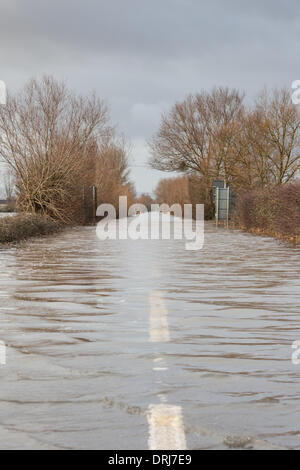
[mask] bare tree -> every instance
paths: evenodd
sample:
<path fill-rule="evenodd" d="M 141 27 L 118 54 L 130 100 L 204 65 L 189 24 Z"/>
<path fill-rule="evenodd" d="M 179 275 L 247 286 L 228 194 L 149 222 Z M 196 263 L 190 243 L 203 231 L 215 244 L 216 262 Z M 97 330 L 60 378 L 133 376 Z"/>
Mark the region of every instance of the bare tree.
<path fill-rule="evenodd" d="M 213 178 L 221 178 L 237 188 L 246 187 L 265 187 L 266 185 L 283 184 L 294 178 L 300 170 L 300 120 L 298 108 L 292 104 L 289 90 L 281 89 L 269 94 L 265 91 L 261 93 L 254 107 L 247 110 L 243 104 L 244 96 L 236 90 L 220 88 L 208 93 L 204 92 L 189 97 L 181 103 L 177 103 L 168 114 L 164 115 L 159 129 L 150 144 L 151 148 L 150 165 L 154 168 L 165 171 L 175 171 L 199 175 L 193 181 L 200 181 L 205 200 L 209 199 L 210 190 Z"/>
<path fill-rule="evenodd" d="M 80 217 L 82 190 L 83 185 L 90 180 L 98 148 L 105 135 L 109 132 L 107 110 L 105 104 L 94 95 L 88 97 L 78 96 L 68 90 L 64 83 L 58 82 L 51 77 L 44 77 L 41 81 L 31 80 L 20 93 L 15 96 L 8 95 L 6 107 L 0 107 L 0 155 L 8 164 L 15 178 L 17 194 L 17 204 L 21 210 L 40 213 L 64 223 L 78 221 Z"/>
<path fill-rule="evenodd" d="M 97 151 L 95 177 L 95 184 L 98 188 L 99 202 L 109 203 L 115 206 L 117 213 L 118 213 L 119 196 L 127 196 L 129 205 L 133 204 L 136 196 L 134 187 L 129 179 L 129 165 L 128 160 L 129 148 L 124 138 L 119 139 L 114 136 L 111 136 L 104 141 Z"/>
<path fill-rule="evenodd" d="M 266 140 L 261 132 L 263 115 L 259 111 L 246 110 L 236 124 L 239 130 L 235 135 L 235 145 L 233 145 L 231 155 L 228 161 L 228 170 L 230 174 L 230 183 L 237 188 L 244 188 L 263 187 L 274 182 L 271 171 L 271 163 L 268 156 L 272 153 L 272 147 Z"/>
<path fill-rule="evenodd" d="M 189 97 L 181 103 L 177 103 L 167 115 L 163 115 L 160 128 L 150 144 L 151 150 L 150 164 L 153 168 L 165 171 L 192 172 L 198 172 L 205 178 L 209 180 L 214 177 L 220 177 L 229 178 L 229 172 L 228 163 L 235 140 L 235 136 L 238 129 L 236 123 L 242 111 L 243 105 L 243 96 L 236 90 L 230 90 L 226 88 L 218 88 L 209 93 L 205 92 Z"/>
<path fill-rule="evenodd" d="M 275 184 L 281 184 L 290 181 L 297 173 L 300 169 L 300 115 L 298 109 L 292 102 L 289 90 L 283 89 L 275 90 L 270 95 L 266 90 L 260 95 L 256 106 L 261 115 L 260 133 L 270 149 L 266 157 L 269 163 L 269 168 Z"/>

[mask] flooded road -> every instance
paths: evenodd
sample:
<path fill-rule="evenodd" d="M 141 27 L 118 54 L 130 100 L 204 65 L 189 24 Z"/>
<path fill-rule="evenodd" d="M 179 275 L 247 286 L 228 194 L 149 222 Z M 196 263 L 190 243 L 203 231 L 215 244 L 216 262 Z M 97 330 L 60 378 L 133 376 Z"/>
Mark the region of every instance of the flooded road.
<path fill-rule="evenodd" d="M 186 252 L 183 241 L 99 241 L 93 228 L 80 228 L 51 237 L 32 241 L 17 247 L 0 249 L 0 338 L 7 346 L 7 364 L 0 366 L 0 447 L 7 449 L 21 448 L 100 449 L 155 449 L 159 448 L 216 449 L 243 446 L 258 448 L 300 448 L 300 366 L 292 363 L 292 343 L 300 338 L 300 251 L 270 239 L 219 229 L 207 223 L 204 250 Z"/>

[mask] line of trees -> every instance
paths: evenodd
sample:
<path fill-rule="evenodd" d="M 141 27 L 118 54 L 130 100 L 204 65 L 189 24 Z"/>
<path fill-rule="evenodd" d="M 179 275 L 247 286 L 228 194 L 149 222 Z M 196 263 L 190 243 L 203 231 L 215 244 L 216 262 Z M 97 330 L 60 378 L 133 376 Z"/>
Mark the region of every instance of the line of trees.
<path fill-rule="evenodd" d="M 18 210 L 44 215 L 61 223 L 83 223 L 85 217 L 82 200 L 85 186 L 97 185 L 100 202 L 115 202 L 120 194 L 124 194 L 133 199 L 135 195 L 134 188 L 129 180 L 128 165 L 128 150 L 125 140 L 117 137 L 115 130 L 110 124 L 107 105 L 93 94 L 89 96 L 78 95 L 68 89 L 65 84 L 50 77 L 44 77 L 41 81 L 31 80 L 17 95 L 8 95 L 6 106 L 0 107 L 0 156 L 7 164 L 14 180 L 17 199 Z"/>
<path fill-rule="evenodd" d="M 203 178 L 203 177 L 195 173 L 171 178 L 164 178 L 160 180 L 154 191 L 155 198 L 157 203 L 161 204 L 165 203 L 171 206 L 174 204 L 180 204 L 183 212 L 184 208 L 184 204 L 192 204 L 194 213 L 195 215 L 195 207 L 198 202 L 204 204 L 204 214 L 206 220 L 212 219 L 214 215 L 214 208 L 212 200 L 212 188 L 207 185 Z"/>
<path fill-rule="evenodd" d="M 170 206 L 176 203 L 181 205 L 182 209 L 185 204 L 190 204 L 189 185 L 189 181 L 187 176 L 181 176 L 183 177 L 172 178 L 168 178 L 160 180 L 154 192 L 156 198 L 157 204 L 162 204 L 166 203 Z"/>
<path fill-rule="evenodd" d="M 217 178 L 223 179 L 237 189 L 262 188 L 271 185 L 285 184 L 295 178 L 300 169 L 300 117 L 298 109 L 292 102 L 289 90 L 283 89 L 275 90 L 270 93 L 266 90 L 260 93 L 253 106 L 245 106 L 245 95 L 234 89 L 217 88 L 209 92 L 204 91 L 194 95 L 189 95 L 184 101 L 176 103 L 167 113 L 162 116 L 160 127 L 150 143 L 151 152 L 150 165 L 155 169 L 170 172 L 177 172 L 193 176 L 201 186 L 203 202 L 208 201 L 212 181 Z"/>

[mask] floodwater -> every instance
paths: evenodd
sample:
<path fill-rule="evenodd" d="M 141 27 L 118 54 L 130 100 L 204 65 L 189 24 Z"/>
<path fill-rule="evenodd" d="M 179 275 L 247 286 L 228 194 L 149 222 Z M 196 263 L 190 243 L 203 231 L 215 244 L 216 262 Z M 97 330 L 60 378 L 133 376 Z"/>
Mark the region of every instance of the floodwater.
<path fill-rule="evenodd" d="M 300 365 L 292 364 L 292 343 L 300 339 L 300 250 L 271 239 L 216 228 L 210 222 L 206 225 L 204 249 L 198 251 L 185 251 L 183 241 L 98 241 L 93 227 L 75 229 L 52 237 L 34 240 L 15 247 L 0 249 L 0 340 L 6 344 L 6 365 L 0 365 L 0 448 L 5 449 L 148 449 L 219 449 L 244 447 L 249 448 L 300 448 Z"/>
<path fill-rule="evenodd" d="M 0 218 L 1 218 L 9 216 L 13 216 L 17 214 L 13 212 L 0 212 Z"/>

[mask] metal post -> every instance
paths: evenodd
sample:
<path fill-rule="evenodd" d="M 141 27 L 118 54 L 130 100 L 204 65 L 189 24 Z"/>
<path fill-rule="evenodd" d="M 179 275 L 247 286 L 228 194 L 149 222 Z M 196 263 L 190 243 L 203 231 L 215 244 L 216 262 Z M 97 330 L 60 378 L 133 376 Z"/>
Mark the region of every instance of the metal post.
<path fill-rule="evenodd" d="M 218 227 L 219 219 L 219 189 L 217 186 L 216 191 L 216 227 Z"/>
<path fill-rule="evenodd" d="M 97 205 L 97 187 L 95 186 L 94 185 L 92 189 L 93 191 L 93 222 L 95 225 L 96 221 L 96 217 Z"/>
<path fill-rule="evenodd" d="M 230 189 L 228 186 L 227 191 L 227 208 L 226 206 L 227 211 L 226 216 L 227 228 L 229 228 L 229 213 L 230 197 Z"/>
<path fill-rule="evenodd" d="M 83 192 L 82 197 L 83 195 L 82 204 L 83 214 L 84 220 L 85 225 L 87 221 L 86 206 L 86 198 L 85 187 L 83 184 Z"/>

